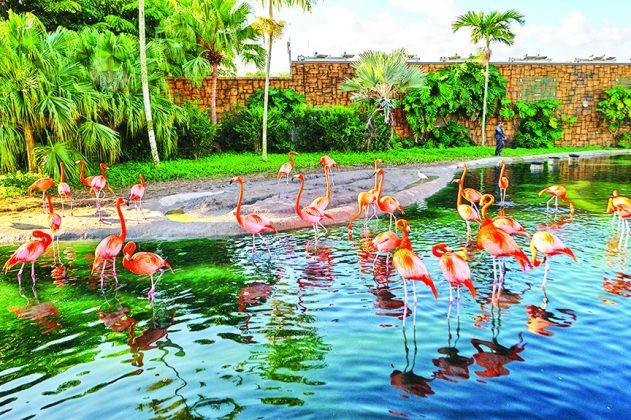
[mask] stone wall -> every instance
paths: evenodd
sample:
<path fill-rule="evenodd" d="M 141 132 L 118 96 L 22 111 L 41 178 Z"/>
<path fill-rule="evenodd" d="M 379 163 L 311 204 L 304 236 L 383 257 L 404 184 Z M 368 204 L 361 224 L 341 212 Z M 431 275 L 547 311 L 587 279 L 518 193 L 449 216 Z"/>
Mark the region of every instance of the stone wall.
<path fill-rule="evenodd" d="M 566 128 L 564 138 L 558 145 L 571 146 L 612 145 L 612 135 L 602 126 L 600 116 L 596 111 L 598 102 L 603 96 L 602 91 L 619 84 L 631 85 L 631 64 L 602 63 L 493 63 L 507 80 L 508 99 L 513 102 L 519 99 L 558 99 L 562 101 L 561 113 L 576 118 L 577 122 Z M 270 87 L 291 88 L 304 94 L 309 104 L 319 105 L 350 104 L 349 94 L 339 91 L 342 81 L 353 76 L 353 69 L 350 62 L 304 61 L 291 63 L 291 76 L 270 78 Z M 219 115 L 235 106 L 245 104 L 246 99 L 259 88 L 264 88 L 264 77 L 236 77 L 232 78 L 218 78 L 217 111 Z M 184 79 L 171 79 L 170 84 L 175 100 L 179 103 L 185 100 L 196 100 L 202 108 L 210 107 L 210 79 L 206 79 L 200 88 L 193 87 L 189 81 Z M 411 137 L 411 132 L 402 112 L 395 112 L 395 126 L 398 134 Z M 473 140 L 479 143 L 481 138 L 479 123 L 467 121 Z M 415 63 L 428 73 L 450 64 L 443 63 Z M 487 126 L 487 137 L 493 144 L 493 136 L 496 120 L 490 117 Z M 514 129 L 509 121 L 504 128 L 508 137 L 512 138 Z"/>

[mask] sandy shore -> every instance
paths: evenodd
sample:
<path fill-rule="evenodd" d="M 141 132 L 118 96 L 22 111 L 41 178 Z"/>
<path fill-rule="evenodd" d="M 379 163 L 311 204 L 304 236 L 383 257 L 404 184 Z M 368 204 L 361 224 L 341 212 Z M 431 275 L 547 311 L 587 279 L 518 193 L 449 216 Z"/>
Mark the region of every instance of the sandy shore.
<path fill-rule="evenodd" d="M 232 236 L 245 234 L 236 222 L 234 214 L 239 192 L 238 184 L 229 185 L 228 180 L 210 180 L 165 182 L 147 185 L 147 198 L 143 205 L 147 219 L 137 221 L 133 205 L 122 210 L 127 222 L 127 239 L 132 240 L 168 240 L 192 238 Z M 245 190 L 242 209 L 243 214 L 258 213 L 269 218 L 279 231 L 294 229 L 309 226 L 296 216 L 294 209 L 299 182 L 286 184 L 261 175 L 244 176 Z M 390 167 L 386 162 L 382 166 L 385 172 L 384 194 L 395 196 L 405 207 L 424 200 L 451 182 L 457 170 L 457 162 L 423 165 Z M 334 185 L 328 212 L 336 221 L 328 224 L 346 224 L 352 215 L 357 212 L 356 195 L 373 187 L 374 178 L 372 168 L 334 170 Z M 67 209 L 63 218 L 61 240 L 89 239 L 98 240 L 108 235 L 118 233 L 120 228 L 114 205 L 114 196 L 107 193 L 104 203 L 106 223 L 99 223 L 94 213 L 94 207 L 86 205 L 76 209 L 71 217 Z M 0 243 L 15 243 L 27 240 L 34 229 L 48 230 L 47 216 L 40 208 L 11 212 L 0 213 Z M 306 182 L 300 206 L 305 206 L 318 196 L 325 194 L 325 183 L 322 171 L 305 173 Z M 514 158 L 504 158 L 507 164 L 540 160 L 546 160 L 550 155 L 567 159 L 569 155 L 551 154 Z M 590 157 L 631 154 L 630 150 L 579 152 L 582 158 Z M 491 157 L 466 162 L 469 169 L 495 165 L 499 158 Z M 418 175 L 419 171 L 427 176 L 429 180 L 421 180 Z M 298 166 L 292 174 L 301 171 Z M 56 212 L 59 206 L 55 197 Z"/>

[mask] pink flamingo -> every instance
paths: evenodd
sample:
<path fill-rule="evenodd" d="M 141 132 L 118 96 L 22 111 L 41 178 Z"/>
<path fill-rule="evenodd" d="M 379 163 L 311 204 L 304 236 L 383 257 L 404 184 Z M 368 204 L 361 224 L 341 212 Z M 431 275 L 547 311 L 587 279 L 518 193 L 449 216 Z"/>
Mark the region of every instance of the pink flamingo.
<path fill-rule="evenodd" d="M 121 204 L 126 203 L 125 199 L 119 197 L 116 202 L 116 207 L 119 217 L 121 230 L 119 235 L 110 235 L 103 239 L 98 245 L 95 251 L 95 256 L 91 271 L 91 275 L 102 260 L 103 264 L 100 276 L 101 284 L 101 288 L 103 288 L 104 276 L 107 260 L 112 260 L 112 272 L 117 285 L 118 283 L 115 266 L 116 258 L 123 246 L 126 236 L 126 229 L 125 220 L 121 208 Z"/>
<path fill-rule="evenodd" d="M 377 200 L 377 195 L 379 180 L 379 174 L 377 173 L 378 167 L 378 165 L 384 162 L 380 159 L 376 159 L 374 162 L 374 187 L 368 191 L 368 194 L 374 196 L 375 200 L 373 204 L 371 204 L 373 211 L 373 215 L 369 218 L 376 217 L 377 215 L 377 207 L 378 209 Z"/>
<path fill-rule="evenodd" d="M 501 168 L 499 176 L 499 180 L 498 184 L 500 191 L 500 199 L 502 204 L 506 203 L 505 202 L 506 196 L 506 191 L 508 187 L 509 183 L 509 182 L 508 178 L 504 175 L 505 173 L 506 166 L 504 160 L 500 160 L 498 163 L 498 166 L 501 165 Z"/>
<path fill-rule="evenodd" d="M 484 220 L 478 234 L 477 245 L 478 249 L 485 249 L 493 258 L 493 268 L 494 280 L 492 296 L 492 302 L 495 295 L 495 291 L 497 283 L 496 264 L 496 259 L 503 257 L 513 257 L 521 266 L 525 273 L 526 265 L 533 267 L 525 253 L 521 249 L 510 235 L 501 229 L 495 226 L 487 214 L 487 209 L 493 204 L 494 200 L 493 196 L 489 194 L 484 194 L 480 202 L 482 206 L 482 212 Z M 503 274 L 503 270 L 500 270 L 500 277 L 499 282 L 498 295 L 504 280 Z"/>
<path fill-rule="evenodd" d="M 52 233 L 53 242 L 56 238 L 57 249 L 59 253 L 59 257 L 60 259 L 59 236 L 59 232 L 62 221 L 60 214 L 55 213 L 53 207 L 52 203 L 52 199 L 50 195 L 47 195 L 47 198 L 49 209 L 48 223 Z M 55 247 L 53 243 L 53 251 Z"/>
<path fill-rule="evenodd" d="M 160 256 L 154 253 L 146 252 L 135 252 L 136 248 L 136 244 L 130 240 L 125 246 L 123 250 L 123 266 L 134 274 L 150 276 L 151 282 L 151 287 L 148 293 L 148 297 L 150 301 L 153 301 L 156 286 L 164 273 L 163 266 L 174 272 L 170 264 Z M 160 273 L 154 284 L 153 275 L 159 271 Z"/>
<path fill-rule="evenodd" d="M 19 263 L 22 263 L 21 267 L 17 275 L 20 289 L 21 289 L 21 278 L 23 269 L 25 264 L 30 262 L 32 267 L 31 272 L 31 277 L 33 281 L 33 287 L 36 280 L 34 263 L 46 250 L 52 242 L 52 237 L 48 234 L 39 230 L 33 230 L 32 235 L 33 239 L 21 245 L 11 256 L 6 262 L 3 267 L 5 273 L 14 266 Z"/>
<path fill-rule="evenodd" d="M 327 166 L 334 167 L 339 171 L 340 170 L 340 166 L 331 157 L 327 155 L 325 155 L 320 158 L 319 163 L 321 165 Z M 333 174 L 330 168 L 329 169 L 331 177 L 331 182 L 333 186 L 335 186 L 333 178 Z"/>
<path fill-rule="evenodd" d="M 433 245 L 432 251 L 433 255 L 439 259 L 439 265 L 440 269 L 450 286 L 450 292 L 448 318 L 449 318 L 453 300 L 453 287 L 457 288 L 458 316 L 460 312 L 460 286 L 464 286 L 468 288 L 474 299 L 476 295 L 476 291 L 471 279 L 470 269 L 466 260 L 458 253 L 454 253 L 445 243 Z"/>
<path fill-rule="evenodd" d="M 329 214 L 325 213 L 316 207 L 310 205 L 301 209 L 300 204 L 300 199 L 304 188 L 305 182 L 303 174 L 298 174 L 293 177 L 295 179 L 300 179 L 301 185 L 296 199 L 296 203 L 295 207 L 297 215 L 303 220 L 313 225 L 316 241 L 318 237 L 318 226 L 323 227 L 325 234 L 329 231 L 322 224 L 322 220 L 327 219 L 334 220 Z"/>
<path fill-rule="evenodd" d="M 570 213 L 574 213 L 574 206 L 572 201 L 566 198 L 567 191 L 565 187 L 558 185 L 553 185 L 549 187 L 542 190 L 538 193 L 538 196 L 541 196 L 545 191 L 553 196 L 546 202 L 546 212 L 550 211 L 549 210 L 549 205 L 550 201 L 555 200 L 555 207 L 558 212 L 558 200 L 560 197 L 563 202 L 568 202 L 570 206 Z"/>
<path fill-rule="evenodd" d="M 267 231 L 271 231 L 278 233 L 276 229 L 271 225 L 270 221 L 266 218 L 257 214 L 253 214 L 241 217 L 241 207 L 244 190 L 243 179 L 239 176 L 230 179 L 230 184 L 237 181 L 240 185 L 240 192 L 236 212 L 236 219 L 241 228 L 252 235 L 253 244 L 252 249 L 252 254 L 254 254 L 256 249 L 255 246 L 255 235 L 259 235 L 261 239 L 267 246 L 268 253 L 270 253 L 269 245 L 261 234 Z"/>
<path fill-rule="evenodd" d="M 628 243 L 630 233 L 631 235 L 631 230 L 628 220 L 631 215 L 631 203 L 623 203 L 616 206 L 616 211 L 621 221 L 621 228 L 619 244 L 619 249 L 622 245 L 623 239 L 626 236 L 627 237 L 626 242 Z"/>
<path fill-rule="evenodd" d="M 529 238 L 530 238 L 530 234 L 521 226 L 519 222 L 511 218 L 504 215 L 503 209 L 500 209 L 498 216 L 494 217 L 492 220 L 494 226 L 504 231 L 510 235 L 522 234 Z"/>
<path fill-rule="evenodd" d="M 360 192 L 358 195 L 358 212 L 352 216 L 348 224 L 349 238 L 352 236 L 353 223 L 363 212 L 365 217 L 364 227 L 366 230 L 369 219 L 368 212 L 369 214 L 369 206 L 376 202 L 376 196 L 368 192 Z M 371 219 L 374 216 L 370 216 Z"/>
<path fill-rule="evenodd" d="M 58 193 L 61 199 L 62 207 L 62 212 L 64 212 L 64 199 L 68 199 L 70 201 L 71 209 L 71 215 L 73 215 L 73 204 L 71 195 L 71 191 L 69 185 L 65 181 L 65 165 L 62 161 L 60 164 L 61 178 L 60 182 L 58 185 Z"/>
<path fill-rule="evenodd" d="M 392 222 L 393 216 L 396 222 L 396 216 L 394 216 L 394 212 L 399 211 L 403 214 L 406 214 L 403 208 L 400 204 L 397 199 L 391 196 L 381 196 L 384 181 L 385 177 L 384 170 L 380 168 L 376 171 L 378 176 L 380 176 L 380 182 L 379 182 L 376 194 L 376 201 L 378 206 L 380 210 L 390 215 L 390 220 L 389 231 L 392 227 Z"/>
<path fill-rule="evenodd" d="M 396 227 L 402 232 L 403 236 L 401 240 L 400 247 L 394 254 L 393 259 L 393 265 L 403 279 L 405 300 L 404 311 L 404 320 L 405 320 L 408 304 L 406 280 L 412 280 L 414 295 L 414 304 L 416 308 L 417 300 L 415 286 L 415 281 L 421 281 L 427 285 L 432 291 L 436 299 L 438 299 L 438 295 L 433 282 L 421 258 L 413 252 L 409 238 L 410 226 L 408 220 L 400 219 L 396 222 Z"/>
<path fill-rule="evenodd" d="M 631 199 L 627 197 L 623 196 L 619 194 L 618 190 L 613 190 L 612 195 L 609 197 L 606 212 L 609 214 L 613 213 L 612 222 L 612 226 L 614 225 L 617 213 L 617 209 L 622 206 L 627 206 L 631 207 Z M 618 229 L 619 229 L 622 222 L 622 218 L 619 218 Z"/>
<path fill-rule="evenodd" d="M 29 195 L 35 190 L 42 191 L 42 207 L 45 211 L 46 208 L 45 197 L 47 191 L 50 187 L 55 186 L 54 182 L 51 178 L 47 177 L 43 177 L 38 179 L 29 187 L 27 191 Z"/>
<path fill-rule="evenodd" d="M 470 223 L 474 221 L 480 223 L 481 221 L 478 213 L 474 210 L 472 206 L 462 203 L 462 196 L 463 180 L 459 179 L 452 182 L 457 183 L 459 187 L 457 198 L 457 205 L 456 209 L 460 217 L 465 221 L 467 229 L 467 240 L 470 241 L 472 240 L 472 235 Z"/>
<path fill-rule="evenodd" d="M 100 194 L 103 189 L 107 187 L 105 169 L 111 169 L 105 164 L 101 162 L 100 167 L 101 175 L 95 176 L 92 180 L 90 184 L 91 188 L 90 192 L 94 192 L 96 201 L 96 206 L 99 216 L 99 221 L 103 221 L 102 213 L 101 211 Z"/>
<path fill-rule="evenodd" d="M 142 209 L 142 199 L 144 195 L 145 191 L 145 181 L 143 176 L 140 172 L 139 176 L 140 184 L 136 184 L 131 187 L 129 202 L 134 201 L 135 207 L 136 219 L 138 223 L 138 211 L 139 208 L 144 220 L 147 220 Z"/>
<path fill-rule="evenodd" d="M 286 183 L 288 184 L 289 179 L 289 175 L 292 170 L 294 166 L 294 160 L 293 155 L 298 155 L 298 153 L 294 151 L 290 151 L 288 154 L 290 161 L 283 164 L 280 168 L 277 176 L 278 180 L 283 176 L 287 177 L 286 178 Z"/>
<path fill-rule="evenodd" d="M 329 179 L 329 173 L 332 177 L 331 166 L 330 164 L 324 166 L 324 170 L 326 182 L 326 196 L 321 196 L 316 198 L 310 205 L 310 206 L 318 208 L 322 212 L 327 208 L 330 202 L 331 190 L 331 185 Z"/>
<path fill-rule="evenodd" d="M 555 255 L 562 254 L 568 255 L 576 261 L 576 257 L 570 248 L 566 247 L 560 239 L 551 233 L 544 231 L 538 231 L 533 234 L 530 244 L 530 248 L 532 255 L 532 261 L 535 267 L 540 266 L 545 261 L 545 268 L 543 281 L 541 287 L 545 289 L 548 274 L 549 272 L 549 258 Z M 544 257 L 543 261 L 537 260 L 537 252 L 543 253 Z"/>
<path fill-rule="evenodd" d="M 389 262 L 390 253 L 400 246 L 401 242 L 401 238 L 394 232 L 390 231 L 385 231 L 377 235 L 372 241 L 373 246 L 377 249 L 377 253 L 373 262 L 373 267 L 375 266 L 378 256 L 378 252 L 386 253 L 386 266 Z"/>
<path fill-rule="evenodd" d="M 480 201 L 482 194 L 478 191 L 472 188 L 463 188 L 462 193 L 462 197 L 471 203 L 471 205 L 476 212 L 478 212 L 476 205 Z M 466 163 L 462 163 L 457 166 L 464 168 L 461 177 L 462 182 L 464 187 L 464 182 L 467 172 L 467 168 Z"/>

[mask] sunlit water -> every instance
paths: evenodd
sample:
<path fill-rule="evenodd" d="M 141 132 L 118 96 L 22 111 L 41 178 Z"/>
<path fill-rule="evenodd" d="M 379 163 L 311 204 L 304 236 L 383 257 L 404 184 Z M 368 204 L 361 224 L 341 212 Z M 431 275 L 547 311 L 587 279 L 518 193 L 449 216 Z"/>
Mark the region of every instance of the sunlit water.
<path fill-rule="evenodd" d="M 36 295 L 30 288 L 30 277 L 25 274 L 23 296 L 19 292 L 14 270 L 0 277 L 0 413 L 8 417 L 76 418 L 97 415 L 101 418 L 198 417 L 380 417 L 549 416 L 562 414 L 565 418 L 628 416 L 631 399 L 630 347 L 631 283 L 628 246 L 618 249 L 618 237 L 603 209 L 612 188 L 631 194 L 631 158 L 583 160 L 576 166 L 546 166 L 542 173 L 532 174 L 529 165 L 510 166 L 507 214 L 520 220 L 530 232 L 546 226 L 574 250 L 578 264 L 563 256 L 552 257 L 546 304 L 541 286 L 543 266 L 525 274 L 511 261 L 499 309 L 490 309 L 492 269 L 490 256 L 477 252 L 470 263 L 478 295 L 474 301 L 464 289 L 459 319 L 455 308 L 447 321 L 449 289 L 429 251 L 434 243 L 445 242 L 455 249 L 465 244 L 465 224 L 455 216 L 455 183 L 428 200 L 427 206 L 408 210 L 414 249 L 421 254 L 438 288 L 439 300 L 434 300 L 427 288 L 419 283 L 417 311 L 408 316 L 403 330 L 403 290 L 398 274 L 380 258 L 375 268 L 367 240 L 387 225 L 386 217 L 371 225 L 370 237 L 360 238 L 361 222 L 356 224 L 354 240 L 349 241 L 346 228 L 335 228 L 315 246 L 309 229 L 272 236 L 272 258 L 261 249 L 253 260 L 250 256 L 250 238 L 140 243 L 139 249 L 160 253 L 175 267 L 175 274 L 166 273 L 158 286 L 154 307 L 147 302 L 148 279 L 139 279 L 120 267 L 119 280 L 125 286 L 116 292 L 109 277 L 103 294 L 97 278 L 88 274 L 94 243 L 62 243 L 63 266 L 52 266 L 52 251 L 38 263 Z M 545 216 L 545 199 L 536 193 L 553 182 L 565 184 L 578 209 L 571 218 L 564 204 L 556 215 Z M 498 172 L 491 168 L 471 171 L 466 185 L 499 195 L 492 189 Z M 0 262 L 4 262 L 16 246 L 0 246 Z M 516 239 L 527 250 L 525 237 Z"/>

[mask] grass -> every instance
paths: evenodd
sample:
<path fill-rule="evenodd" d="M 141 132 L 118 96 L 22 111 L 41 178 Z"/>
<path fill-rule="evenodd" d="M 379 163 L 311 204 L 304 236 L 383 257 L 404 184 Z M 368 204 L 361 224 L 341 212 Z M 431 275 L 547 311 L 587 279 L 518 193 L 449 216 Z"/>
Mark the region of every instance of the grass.
<path fill-rule="evenodd" d="M 275 176 L 280 166 L 288 160 L 286 154 L 270 154 L 268 162 L 263 162 L 258 154 L 248 153 L 221 153 L 194 160 L 181 159 L 165 161 L 158 167 L 149 162 L 130 162 L 113 165 L 107 173 L 108 183 L 111 187 L 120 189 L 138 183 L 138 174 L 142 173 L 148 183 L 181 179 L 226 178 L 239 175 L 263 174 L 269 176 Z M 446 149 L 426 149 L 420 148 L 400 149 L 378 152 L 338 152 L 302 153 L 296 157 L 296 168 L 300 171 L 312 168 L 317 168 L 320 157 L 327 153 L 343 167 L 356 166 L 369 166 L 377 158 L 382 159 L 385 165 L 426 164 L 444 161 L 460 161 L 493 156 L 494 147 L 470 146 Z M 0 176 L 0 198 L 25 196 L 28 187 L 39 175 L 18 173 Z M 606 148 L 597 147 L 571 148 L 567 147 L 536 149 L 504 149 L 503 156 L 508 157 L 553 153 L 563 154 L 578 151 L 601 150 Z M 96 171 L 87 170 L 88 174 L 96 174 Z M 78 186 L 76 181 L 70 185 Z"/>
<path fill-rule="evenodd" d="M 222 153 L 194 160 L 181 160 L 163 161 L 158 168 L 148 162 L 130 162 L 112 166 L 108 174 L 108 181 L 112 187 L 125 187 L 138 182 L 138 173 L 142 173 L 147 182 L 181 179 L 226 178 L 239 175 L 261 174 L 275 176 L 280 166 L 289 159 L 286 154 L 268 154 L 268 162 L 263 162 L 258 154 L 248 153 Z M 424 149 L 420 148 L 400 149 L 378 152 L 336 152 L 302 153 L 295 157 L 296 169 L 300 170 L 318 167 L 319 157 L 328 153 L 341 167 L 356 166 L 369 166 L 377 158 L 382 159 L 386 165 L 425 164 L 446 161 L 459 161 L 493 156 L 495 147 L 470 146 L 447 149 Z M 580 148 L 557 147 L 537 149 L 504 149 L 503 156 L 508 157 L 553 153 L 569 153 L 578 151 L 601 150 L 606 149 L 601 147 L 586 147 Z"/>

